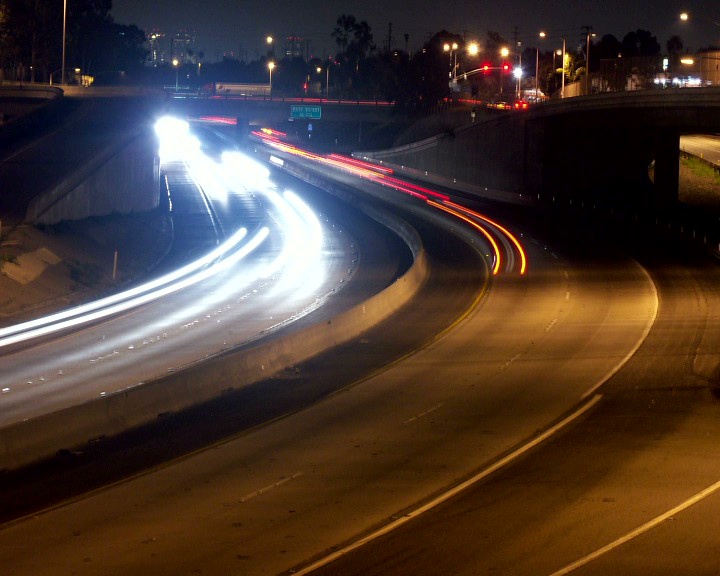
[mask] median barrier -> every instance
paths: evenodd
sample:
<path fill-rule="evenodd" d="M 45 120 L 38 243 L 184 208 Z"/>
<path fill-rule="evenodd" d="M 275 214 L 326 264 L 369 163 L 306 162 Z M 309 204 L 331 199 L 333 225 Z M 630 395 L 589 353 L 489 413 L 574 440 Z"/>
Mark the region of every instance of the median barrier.
<path fill-rule="evenodd" d="M 15 469 L 52 457 L 60 450 L 83 451 L 91 443 L 147 424 L 169 413 L 177 412 L 216 398 L 229 391 L 261 381 L 333 347 L 351 340 L 396 312 L 416 294 L 429 272 L 421 239 L 412 227 L 388 213 L 364 206 L 368 215 L 395 231 L 408 245 L 414 256 L 413 263 L 406 273 L 377 295 L 334 317 L 301 329 L 288 325 L 286 329 L 259 335 L 256 340 L 184 367 L 179 367 L 172 373 L 78 405 L 10 425 L 0 430 L 0 469 Z"/>

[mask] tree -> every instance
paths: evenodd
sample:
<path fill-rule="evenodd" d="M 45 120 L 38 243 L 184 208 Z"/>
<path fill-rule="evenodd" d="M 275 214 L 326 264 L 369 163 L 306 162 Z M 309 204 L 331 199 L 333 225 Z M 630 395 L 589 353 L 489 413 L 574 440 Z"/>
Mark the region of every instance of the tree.
<path fill-rule="evenodd" d="M 613 34 L 605 34 L 593 47 L 593 52 L 599 60 L 616 59 L 621 52 L 621 43 Z"/>
<path fill-rule="evenodd" d="M 337 18 L 336 25 L 331 35 L 335 39 L 339 50 L 336 59 L 339 65 L 334 84 L 341 94 L 348 96 L 357 96 L 360 77 L 361 64 L 375 49 L 370 25 L 364 21 L 358 22 L 354 16 L 343 14 Z"/>
<path fill-rule="evenodd" d="M 673 35 L 668 39 L 666 43 L 666 47 L 668 54 L 672 55 L 676 55 L 681 53 L 684 47 L 682 39 L 678 35 Z"/>
<path fill-rule="evenodd" d="M 621 43 L 621 52 L 623 57 L 646 56 L 655 56 L 659 55 L 661 51 L 661 47 L 656 38 L 649 31 L 637 29 L 639 30 L 626 34 Z"/>
<path fill-rule="evenodd" d="M 58 34 L 50 34 L 60 28 L 52 25 L 62 21 L 62 7 L 56 3 L 39 0 L 0 0 L 0 68 L 9 72 L 11 77 L 18 79 L 36 76 L 48 78 L 50 72 L 47 70 L 55 63 L 54 56 L 61 49 L 61 40 Z"/>

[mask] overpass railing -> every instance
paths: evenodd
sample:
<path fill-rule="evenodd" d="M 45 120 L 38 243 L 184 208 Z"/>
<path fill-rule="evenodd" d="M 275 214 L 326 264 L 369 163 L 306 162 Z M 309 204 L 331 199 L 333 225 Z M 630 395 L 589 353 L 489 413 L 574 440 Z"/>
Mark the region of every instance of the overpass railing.
<path fill-rule="evenodd" d="M 345 105 L 368 106 L 391 107 L 396 103 L 380 99 L 333 99 L 318 97 L 303 97 L 276 95 L 255 95 L 207 94 L 173 92 L 171 96 L 175 99 L 191 99 L 217 101 L 254 101 L 300 103 L 331 105 Z"/>

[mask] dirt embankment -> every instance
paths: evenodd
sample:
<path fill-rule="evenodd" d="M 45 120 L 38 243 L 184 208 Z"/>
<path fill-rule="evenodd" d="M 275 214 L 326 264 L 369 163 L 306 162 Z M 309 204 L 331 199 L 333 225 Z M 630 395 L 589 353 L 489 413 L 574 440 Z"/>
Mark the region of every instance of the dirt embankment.
<path fill-rule="evenodd" d="M 698 167 L 696 163 L 682 159 L 680 167 L 679 201 L 702 209 L 720 215 L 720 176 L 715 175 L 708 169 L 702 169 Z"/>
<path fill-rule="evenodd" d="M 157 211 L 123 216 L 116 215 L 40 228 L 24 225 L 2 230 L 0 241 L 0 326 L 14 324 L 56 310 L 76 305 L 115 291 L 137 279 L 147 276 L 168 250 L 171 238 L 168 216 Z"/>

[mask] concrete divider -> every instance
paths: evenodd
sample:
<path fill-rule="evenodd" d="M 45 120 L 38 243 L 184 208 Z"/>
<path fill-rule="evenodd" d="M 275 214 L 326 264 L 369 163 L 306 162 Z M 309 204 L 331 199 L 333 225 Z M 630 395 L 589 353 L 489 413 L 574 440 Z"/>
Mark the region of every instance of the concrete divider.
<path fill-rule="evenodd" d="M 287 328 L 260 338 L 253 342 L 185 367 L 171 374 L 86 403 L 8 426 L 0 431 L 0 469 L 15 469 L 52 456 L 61 449 L 82 451 L 89 443 L 101 438 L 113 436 L 150 422 L 163 415 L 190 407 L 215 398 L 228 391 L 252 384 L 308 359 L 328 349 L 356 338 L 369 328 L 386 319 L 409 301 L 418 291 L 429 273 L 421 239 L 411 226 L 390 214 L 365 206 L 360 206 L 371 216 L 396 232 L 408 245 L 414 256 L 414 262 L 406 273 L 380 293 L 331 319 L 301 329 Z"/>

